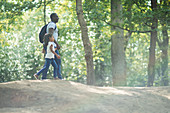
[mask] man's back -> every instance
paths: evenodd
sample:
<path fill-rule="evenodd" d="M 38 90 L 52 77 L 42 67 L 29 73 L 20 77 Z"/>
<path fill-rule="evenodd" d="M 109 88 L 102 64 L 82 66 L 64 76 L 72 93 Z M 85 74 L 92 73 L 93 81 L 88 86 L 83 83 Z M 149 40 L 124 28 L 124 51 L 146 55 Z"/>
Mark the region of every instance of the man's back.
<path fill-rule="evenodd" d="M 54 22 L 50 22 L 47 26 L 47 33 L 49 33 L 49 29 L 54 29 L 53 35 L 56 42 L 58 38 L 58 30 L 56 24 Z"/>

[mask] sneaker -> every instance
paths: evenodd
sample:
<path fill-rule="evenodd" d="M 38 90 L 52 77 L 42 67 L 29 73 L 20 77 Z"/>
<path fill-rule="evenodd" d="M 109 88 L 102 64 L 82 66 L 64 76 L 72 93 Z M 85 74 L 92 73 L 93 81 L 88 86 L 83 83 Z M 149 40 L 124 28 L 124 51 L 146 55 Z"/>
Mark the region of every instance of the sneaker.
<path fill-rule="evenodd" d="M 61 80 L 58 78 L 54 78 L 54 80 Z"/>
<path fill-rule="evenodd" d="M 38 80 L 38 75 L 34 74 L 35 79 Z"/>

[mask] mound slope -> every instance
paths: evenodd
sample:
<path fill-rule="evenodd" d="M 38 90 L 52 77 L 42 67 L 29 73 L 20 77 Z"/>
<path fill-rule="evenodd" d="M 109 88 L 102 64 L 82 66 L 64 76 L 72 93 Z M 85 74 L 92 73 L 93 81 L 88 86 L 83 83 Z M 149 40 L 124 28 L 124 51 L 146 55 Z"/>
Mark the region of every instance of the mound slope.
<path fill-rule="evenodd" d="M 18 81 L 3 83 L 0 84 L 0 113 L 170 113 L 170 87 L 155 87 L 147 88 L 142 87 L 138 88 L 128 87 L 101 87 L 89 86 L 78 83 L 68 81 L 54 80 L 26 80 L 24 81 Z"/>

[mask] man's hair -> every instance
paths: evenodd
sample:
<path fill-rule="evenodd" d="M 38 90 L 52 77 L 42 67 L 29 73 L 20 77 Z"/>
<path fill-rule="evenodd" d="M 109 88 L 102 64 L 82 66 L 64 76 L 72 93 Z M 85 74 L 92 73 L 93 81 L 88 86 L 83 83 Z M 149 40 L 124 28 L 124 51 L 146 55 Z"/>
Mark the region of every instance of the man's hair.
<path fill-rule="evenodd" d="M 52 34 L 45 34 L 44 37 L 44 45 L 47 46 L 49 41 L 49 38 L 52 37 Z"/>
<path fill-rule="evenodd" d="M 52 21 L 53 16 L 57 14 L 56 13 L 52 13 L 50 16 L 50 17 Z"/>

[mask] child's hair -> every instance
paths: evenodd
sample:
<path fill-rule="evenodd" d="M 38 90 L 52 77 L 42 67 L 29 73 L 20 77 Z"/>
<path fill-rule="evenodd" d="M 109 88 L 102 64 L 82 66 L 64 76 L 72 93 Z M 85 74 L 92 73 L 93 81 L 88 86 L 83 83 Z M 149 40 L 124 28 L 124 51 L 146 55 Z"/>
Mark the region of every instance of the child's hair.
<path fill-rule="evenodd" d="M 52 37 L 52 34 L 45 34 L 44 37 L 44 45 L 47 46 L 49 41 L 49 38 Z"/>

